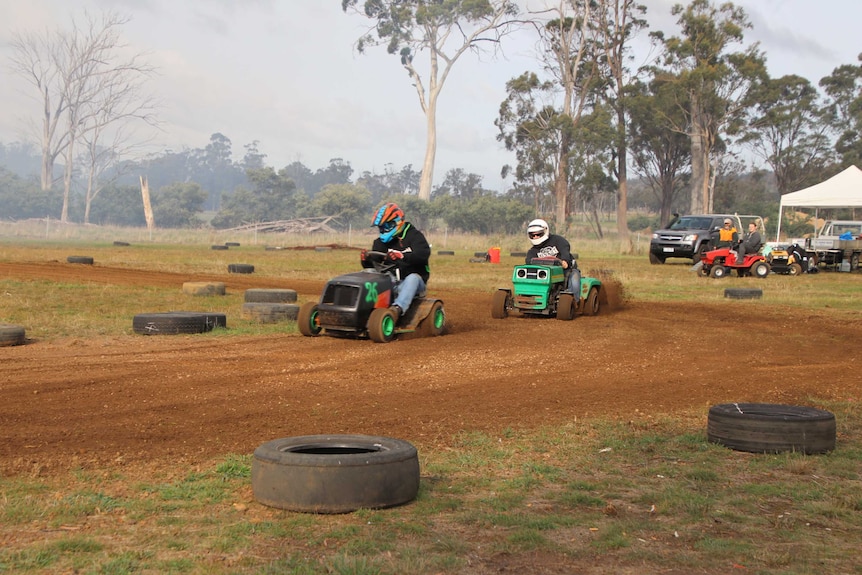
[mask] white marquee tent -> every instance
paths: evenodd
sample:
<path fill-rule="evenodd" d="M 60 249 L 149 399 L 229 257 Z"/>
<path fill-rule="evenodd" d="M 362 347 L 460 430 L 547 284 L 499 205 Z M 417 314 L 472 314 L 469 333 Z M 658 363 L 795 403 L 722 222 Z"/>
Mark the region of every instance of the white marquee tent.
<path fill-rule="evenodd" d="M 831 208 L 862 207 L 862 171 L 854 165 L 822 182 L 801 190 L 783 195 L 780 200 L 778 227 L 775 240 L 778 240 L 783 212 L 785 206 L 796 207 Z"/>

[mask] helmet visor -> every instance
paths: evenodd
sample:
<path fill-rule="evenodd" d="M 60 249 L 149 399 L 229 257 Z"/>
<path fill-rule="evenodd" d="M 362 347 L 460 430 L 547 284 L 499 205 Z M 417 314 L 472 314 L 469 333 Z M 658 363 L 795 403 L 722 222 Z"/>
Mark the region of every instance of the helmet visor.
<path fill-rule="evenodd" d="M 539 231 L 532 231 L 528 232 L 528 237 L 532 239 L 539 238 L 543 236 L 545 231 L 541 230 Z"/>
<path fill-rule="evenodd" d="M 392 221 L 388 221 L 378 226 L 378 228 L 381 234 L 387 233 L 393 230 L 396 226 L 396 222 Z"/>

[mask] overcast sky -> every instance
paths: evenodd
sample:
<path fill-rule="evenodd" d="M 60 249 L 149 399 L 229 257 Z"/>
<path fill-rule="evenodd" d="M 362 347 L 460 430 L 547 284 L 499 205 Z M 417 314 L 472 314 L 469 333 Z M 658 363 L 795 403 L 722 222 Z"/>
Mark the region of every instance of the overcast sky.
<path fill-rule="evenodd" d="M 382 173 L 388 164 L 397 170 L 410 163 L 419 172 L 424 159 L 425 126 L 415 91 L 397 60 L 378 47 L 361 56 L 353 50 L 354 43 L 368 25 L 368 20 L 342 12 L 340 0 L 0 0 L 0 143 L 25 140 L 25 127 L 38 115 L 39 103 L 32 99 L 32 87 L 10 74 L 8 41 L 13 32 L 65 28 L 88 9 L 93 15 L 109 9 L 132 19 L 123 29 L 123 38 L 135 51 L 148 53 L 148 62 L 160 70 L 150 86 L 164 104 L 161 110 L 162 131 L 156 134 L 154 150 L 204 147 L 216 131 L 231 139 L 236 160 L 241 159 L 245 145 L 257 140 L 268 165 L 280 168 L 298 159 L 313 170 L 327 166 L 333 157 L 349 161 L 356 176 L 367 170 Z M 434 183 L 441 182 L 446 171 L 456 166 L 483 176 L 486 188 L 503 189 L 500 168 L 513 159 L 497 142 L 494 119 L 505 94 L 505 82 L 528 69 L 536 69 L 531 41 L 526 38 L 505 47 L 505 57 L 481 62 L 468 53 L 457 62 L 444 87 L 438 112 L 438 149 Z M 739 0 L 754 26 L 745 34 L 746 42 L 760 42 L 773 78 L 794 72 L 816 83 L 839 65 L 854 64 L 862 48 L 858 27 L 862 19 L 862 2 L 855 0 Z M 678 35 L 669 0 L 644 0 L 651 29 Z M 639 51 L 640 60 L 649 57 L 645 50 Z"/>

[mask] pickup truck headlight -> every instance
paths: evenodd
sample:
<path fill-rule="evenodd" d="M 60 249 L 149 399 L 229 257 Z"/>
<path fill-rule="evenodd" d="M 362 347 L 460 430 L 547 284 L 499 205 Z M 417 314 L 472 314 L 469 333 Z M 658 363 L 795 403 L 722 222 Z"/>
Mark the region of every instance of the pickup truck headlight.
<path fill-rule="evenodd" d="M 683 241 L 686 242 L 693 242 L 697 240 L 698 236 L 697 234 L 689 234 L 685 236 L 684 235 Z"/>
<path fill-rule="evenodd" d="M 657 233 L 653 233 L 652 235 L 652 239 L 659 239 L 659 234 Z"/>

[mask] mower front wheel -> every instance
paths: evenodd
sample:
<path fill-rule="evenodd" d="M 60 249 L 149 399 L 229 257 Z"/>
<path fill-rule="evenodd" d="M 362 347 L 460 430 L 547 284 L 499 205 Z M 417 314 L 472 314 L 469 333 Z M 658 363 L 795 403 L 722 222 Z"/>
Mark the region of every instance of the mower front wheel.
<path fill-rule="evenodd" d="M 369 336 L 371 340 L 377 343 L 387 343 L 391 341 L 395 334 L 395 328 L 397 319 L 394 312 L 388 308 L 376 308 L 370 315 L 367 326 Z"/>
<path fill-rule="evenodd" d="M 503 289 L 499 289 L 494 294 L 492 302 L 491 316 L 495 319 L 504 319 L 508 317 L 508 311 L 511 306 L 511 295 L 509 291 Z"/>
<path fill-rule="evenodd" d="M 790 276 L 797 276 L 802 274 L 803 270 L 801 264 L 794 262 L 788 266 L 788 272 Z"/>
<path fill-rule="evenodd" d="M 751 275 L 758 278 L 764 278 L 768 276 L 770 272 L 770 268 L 769 264 L 765 261 L 761 260 L 753 264 L 750 271 Z"/>
<path fill-rule="evenodd" d="M 714 265 L 710 270 L 709 277 L 716 279 L 724 278 L 728 274 L 728 269 L 721 265 Z"/>
<path fill-rule="evenodd" d="M 557 302 L 557 308 L 556 317 L 558 320 L 569 321 L 574 318 L 575 312 L 574 298 L 572 294 L 568 293 L 564 293 L 559 295 Z"/>
<path fill-rule="evenodd" d="M 310 337 L 319 335 L 322 329 L 319 323 L 318 316 L 318 304 L 315 302 L 307 302 L 300 307 L 297 318 L 298 329 L 302 335 Z"/>

